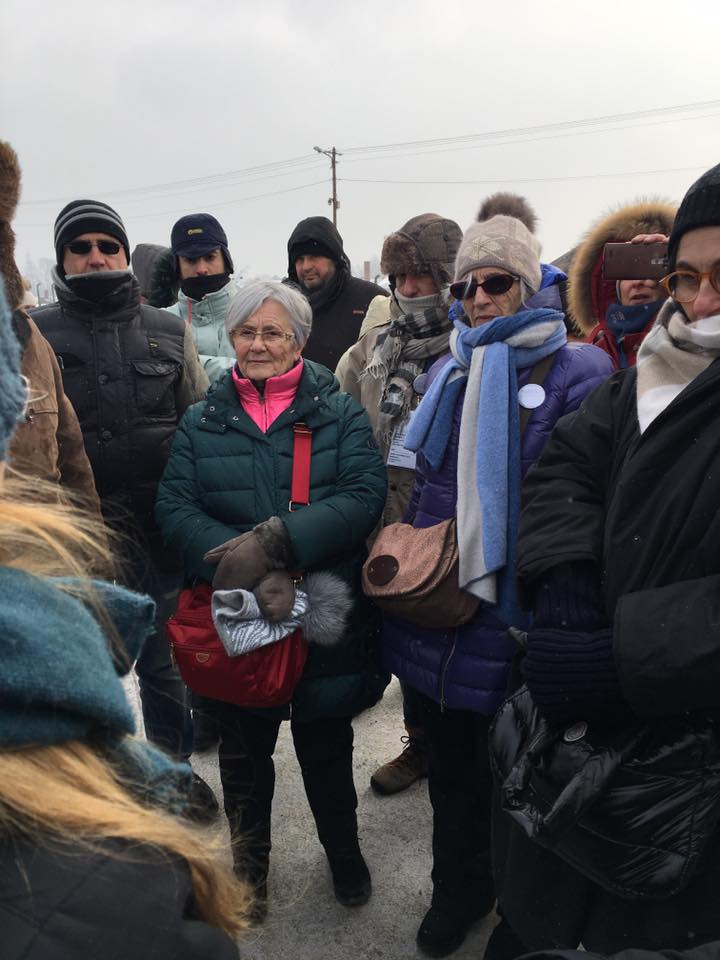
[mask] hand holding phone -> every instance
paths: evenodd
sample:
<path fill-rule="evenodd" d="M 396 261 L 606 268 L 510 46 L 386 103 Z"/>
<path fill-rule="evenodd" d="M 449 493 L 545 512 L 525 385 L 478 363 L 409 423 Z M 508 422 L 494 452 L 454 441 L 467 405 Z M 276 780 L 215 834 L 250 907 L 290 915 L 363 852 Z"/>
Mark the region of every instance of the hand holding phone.
<path fill-rule="evenodd" d="M 630 242 L 605 244 L 603 259 L 603 278 L 607 280 L 625 280 L 640 279 L 659 280 L 668 273 L 667 256 L 667 239 L 657 240 L 651 239 L 652 236 L 659 237 L 663 235 L 648 235 L 648 242 L 643 238 L 637 237 Z"/>

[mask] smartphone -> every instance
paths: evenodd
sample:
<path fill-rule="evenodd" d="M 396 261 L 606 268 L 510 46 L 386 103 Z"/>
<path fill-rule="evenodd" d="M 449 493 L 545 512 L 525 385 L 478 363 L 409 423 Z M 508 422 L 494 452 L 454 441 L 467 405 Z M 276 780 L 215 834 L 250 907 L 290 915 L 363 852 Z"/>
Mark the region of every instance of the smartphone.
<path fill-rule="evenodd" d="M 667 242 L 641 243 L 621 243 L 606 243 L 604 247 L 603 272 L 603 279 L 610 280 L 651 279 L 656 280 L 660 279 L 668 273 L 667 259 Z"/>

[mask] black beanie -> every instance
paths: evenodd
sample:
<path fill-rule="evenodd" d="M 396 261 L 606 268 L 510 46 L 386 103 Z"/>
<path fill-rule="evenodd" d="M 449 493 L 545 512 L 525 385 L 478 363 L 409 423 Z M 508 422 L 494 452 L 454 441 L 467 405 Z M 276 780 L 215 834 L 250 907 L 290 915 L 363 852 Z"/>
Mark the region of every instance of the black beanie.
<path fill-rule="evenodd" d="M 720 163 L 706 172 L 690 187 L 682 201 L 676 215 L 669 240 L 668 255 L 669 271 L 674 271 L 680 239 L 685 233 L 698 228 L 708 226 L 720 226 Z"/>
<path fill-rule="evenodd" d="M 292 245 L 289 252 L 290 259 L 293 263 L 299 258 L 305 255 L 325 257 L 337 263 L 337 254 L 327 245 L 323 241 L 307 238 Z"/>
<path fill-rule="evenodd" d="M 130 255 L 129 244 L 124 225 L 118 214 L 109 205 L 93 200 L 76 200 L 65 206 L 56 219 L 54 230 L 54 241 L 57 266 L 62 269 L 65 245 L 84 233 L 96 232 L 103 233 L 116 238 L 124 248 L 128 264 L 130 264 Z"/>

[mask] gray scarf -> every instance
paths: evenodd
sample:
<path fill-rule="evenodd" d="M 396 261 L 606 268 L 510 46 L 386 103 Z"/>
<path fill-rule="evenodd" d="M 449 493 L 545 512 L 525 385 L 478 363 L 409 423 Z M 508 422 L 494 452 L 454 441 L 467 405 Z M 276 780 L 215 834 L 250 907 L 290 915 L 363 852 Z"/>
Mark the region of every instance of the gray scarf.
<path fill-rule="evenodd" d="M 448 290 L 444 289 L 430 296 L 407 299 L 395 292 L 391 301 L 391 323 L 389 329 L 378 337 L 372 356 L 361 375 L 382 381 L 383 387 L 378 419 L 378 433 L 385 443 L 389 442 L 395 425 L 405 419 L 411 411 L 414 379 L 423 371 L 426 359 L 440 355 L 448 349 L 449 339 L 453 326 L 448 316 Z"/>
<path fill-rule="evenodd" d="M 641 433 L 682 391 L 720 355 L 720 317 L 707 318 L 691 323 L 671 299 L 661 309 L 656 322 L 642 343 L 637 358 L 637 414 Z"/>

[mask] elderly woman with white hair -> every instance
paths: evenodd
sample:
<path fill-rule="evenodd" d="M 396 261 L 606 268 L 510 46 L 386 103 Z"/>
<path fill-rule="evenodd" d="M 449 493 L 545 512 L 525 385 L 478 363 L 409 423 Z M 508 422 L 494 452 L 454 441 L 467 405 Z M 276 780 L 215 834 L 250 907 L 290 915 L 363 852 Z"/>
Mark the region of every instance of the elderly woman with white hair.
<path fill-rule="evenodd" d="M 389 678 L 379 666 L 379 624 L 375 610 L 362 596 L 359 585 L 366 540 L 381 515 L 386 492 L 385 470 L 365 411 L 349 395 L 341 394 L 333 374 L 321 365 L 303 359 L 302 350 L 310 332 L 312 312 L 307 300 L 293 288 L 273 281 L 247 283 L 234 298 L 226 317 L 227 332 L 238 359 L 233 368 L 213 385 L 206 401 L 189 408 L 179 427 L 159 491 L 156 514 L 168 546 L 181 554 L 188 583 L 211 582 L 216 590 L 250 586 L 268 620 L 278 620 L 292 603 L 294 590 L 291 574 L 329 571 L 348 585 L 353 604 L 337 645 L 310 648 L 307 664 L 289 706 L 249 709 L 219 700 L 205 700 L 202 708 L 210 712 L 220 728 L 220 770 L 236 871 L 256 886 L 262 917 L 269 863 L 271 806 L 275 779 L 272 757 L 281 721 L 288 717 L 310 807 L 331 869 L 335 895 L 346 907 L 366 903 L 371 891 L 370 875 L 358 845 L 355 792 L 352 773 L 353 715 L 377 702 Z M 290 502 L 295 426 L 300 423 L 311 431 L 309 504 L 301 506 Z"/>

